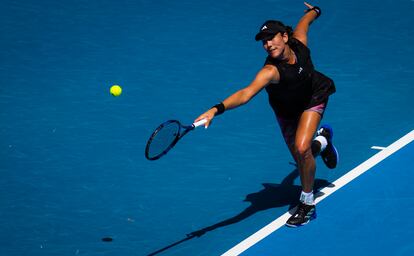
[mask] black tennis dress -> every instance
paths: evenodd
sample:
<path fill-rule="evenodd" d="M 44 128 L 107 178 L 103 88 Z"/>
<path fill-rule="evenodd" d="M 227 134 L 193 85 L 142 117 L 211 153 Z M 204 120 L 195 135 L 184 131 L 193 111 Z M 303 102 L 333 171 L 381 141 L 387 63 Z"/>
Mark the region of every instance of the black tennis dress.
<path fill-rule="evenodd" d="M 266 88 L 268 95 L 270 105 L 278 117 L 286 119 L 296 119 L 302 114 L 304 110 L 308 109 L 328 101 L 328 97 L 336 91 L 333 80 L 315 70 L 310 55 L 310 50 L 303 43 L 293 37 L 288 44 L 294 52 L 296 56 L 296 64 L 289 64 L 284 61 L 277 60 L 268 56 L 264 65 L 273 65 L 277 68 L 280 75 L 280 79 L 279 83 L 270 83 Z"/>

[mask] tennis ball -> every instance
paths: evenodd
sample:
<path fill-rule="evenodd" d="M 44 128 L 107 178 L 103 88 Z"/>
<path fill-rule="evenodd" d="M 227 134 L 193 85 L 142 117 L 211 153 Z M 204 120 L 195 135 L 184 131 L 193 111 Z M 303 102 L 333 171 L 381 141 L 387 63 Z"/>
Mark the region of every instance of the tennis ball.
<path fill-rule="evenodd" d="M 115 96 L 116 97 L 120 96 L 122 92 L 122 88 L 118 85 L 113 85 L 112 87 L 111 85 L 110 91 L 111 95 Z"/>

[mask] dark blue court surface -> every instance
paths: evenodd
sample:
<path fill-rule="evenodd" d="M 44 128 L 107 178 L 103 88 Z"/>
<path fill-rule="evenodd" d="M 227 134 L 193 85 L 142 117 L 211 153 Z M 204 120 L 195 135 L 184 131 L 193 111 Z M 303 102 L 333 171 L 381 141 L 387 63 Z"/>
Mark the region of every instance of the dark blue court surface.
<path fill-rule="evenodd" d="M 0 255 L 14 256 L 67 255 L 145 255 L 151 254 L 189 256 L 220 255 L 282 215 L 296 204 L 300 189 L 300 183 L 265 94 L 261 92 L 247 105 L 218 117 L 208 130 L 198 129 L 185 137 L 168 155 L 157 161 L 147 161 L 144 156 L 145 143 L 152 131 L 165 120 L 176 119 L 188 124 L 207 109 L 250 82 L 263 64 L 266 54 L 253 37 L 266 19 L 279 19 L 294 27 L 304 10 L 302 1 L 280 0 L 238 1 L 232 0 L 214 1 L 84 0 L 64 1 L 3 0 L 0 9 L 0 132 Z M 317 187 L 325 187 L 378 152 L 371 146 L 385 147 L 412 130 L 414 126 L 414 72 L 412 68 L 414 36 L 412 32 L 414 5 L 413 0 L 356 1 L 337 2 L 320 0 L 312 3 L 321 7 L 323 15 L 311 25 L 309 45 L 316 68 L 334 79 L 338 91 L 330 100 L 323 122 L 333 125 L 335 143 L 341 154 L 340 164 L 334 171 L 328 170 L 318 158 Z M 277 231 L 274 235 L 289 248 L 297 247 L 297 241 L 311 233 L 321 236 L 314 244 L 321 246 L 321 254 L 334 250 L 333 245 L 344 248 L 347 241 L 355 245 L 355 252 L 360 252 L 374 241 L 384 246 L 384 252 L 394 251 L 409 254 L 414 250 L 408 239 L 413 232 L 408 216 L 413 215 L 411 189 L 407 189 L 408 179 L 401 178 L 410 164 L 404 164 L 394 176 L 391 164 L 408 152 L 404 149 L 345 187 L 318 205 L 318 219 L 302 229 Z M 362 210 L 384 217 L 381 223 L 366 224 Z M 115 84 L 123 86 L 121 97 L 111 97 L 109 87 Z M 351 220 L 336 218 L 342 202 L 349 205 L 344 212 Z M 384 190 L 378 182 L 395 185 Z"/>
<path fill-rule="evenodd" d="M 339 190 L 329 198 L 317 205 L 317 209 L 324 214 L 307 226 L 293 230 L 291 228 L 283 227 L 257 243 L 240 255 L 302 255 L 310 253 L 312 255 L 348 255 L 352 254 L 361 255 L 412 255 L 414 251 L 413 237 L 414 233 L 414 224 L 407 220 L 408 214 L 414 213 L 413 197 L 407 193 L 411 187 L 411 173 L 414 167 L 412 160 L 414 153 L 414 129 L 408 141 L 412 142 L 389 157 L 384 159 L 372 168 L 365 168 L 366 172 L 354 180 L 348 179 L 349 184 Z M 293 247 L 291 241 L 296 241 L 298 245 Z"/>

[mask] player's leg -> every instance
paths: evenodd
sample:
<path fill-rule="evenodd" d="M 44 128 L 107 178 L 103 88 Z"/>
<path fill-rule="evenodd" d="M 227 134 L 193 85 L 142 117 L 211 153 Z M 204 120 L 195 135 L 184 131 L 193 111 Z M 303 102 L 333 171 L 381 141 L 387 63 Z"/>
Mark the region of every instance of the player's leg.
<path fill-rule="evenodd" d="M 295 146 L 295 142 L 296 132 L 298 126 L 299 120 L 299 118 L 293 119 L 285 119 L 278 117 L 277 118 L 282 135 L 285 142 L 296 164 L 298 164 L 297 154 Z"/>
<path fill-rule="evenodd" d="M 315 157 L 320 155 L 325 164 L 328 168 L 332 169 L 336 167 L 339 160 L 339 156 L 338 152 L 336 148 L 333 144 L 333 130 L 331 126 L 325 124 L 321 126 L 321 127 L 317 132 L 316 137 L 313 141 L 311 146 L 312 152 Z M 324 102 L 305 111 L 307 112 L 310 111 L 319 113 L 322 117 L 327 105 L 328 101 Z"/>
<path fill-rule="evenodd" d="M 301 179 L 302 191 L 300 198 L 300 203 L 296 211 L 291 218 L 287 221 L 286 225 L 295 227 L 307 224 L 312 218 L 316 217 L 316 213 L 314 204 L 313 187 L 316 169 L 315 159 L 314 158 L 311 147 L 314 135 L 321 119 L 321 115 L 317 112 L 311 111 L 305 111 L 302 115 L 299 121 L 296 133 L 295 142 L 296 157 L 298 162 L 298 166 Z"/>

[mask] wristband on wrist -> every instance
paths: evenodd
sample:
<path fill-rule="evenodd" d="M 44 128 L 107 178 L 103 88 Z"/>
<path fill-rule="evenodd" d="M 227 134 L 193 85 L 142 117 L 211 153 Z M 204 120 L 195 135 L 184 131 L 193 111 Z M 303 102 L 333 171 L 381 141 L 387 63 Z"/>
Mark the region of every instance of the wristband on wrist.
<path fill-rule="evenodd" d="M 221 114 L 224 113 L 225 109 L 225 107 L 223 103 L 222 102 L 220 103 L 215 105 L 211 108 L 215 108 L 217 109 L 217 113 L 215 114 L 216 116 Z"/>
<path fill-rule="evenodd" d="M 314 7 L 307 10 L 306 13 L 311 12 L 309 11 L 314 11 L 318 14 L 317 15 L 315 19 L 317 19 L 321 14 L 321 10 L 318 6 L 314 6 Z"/>

